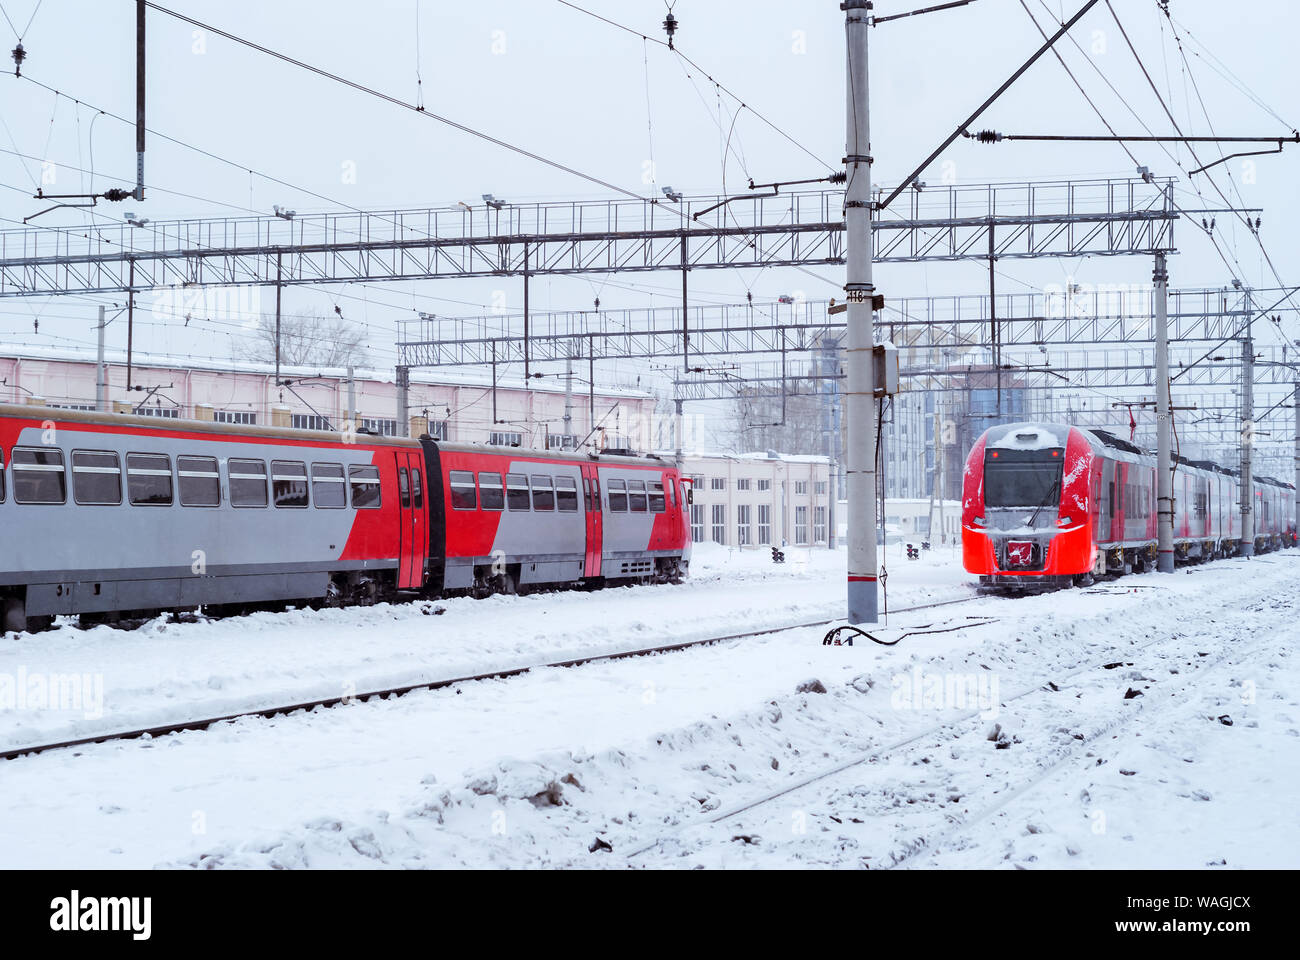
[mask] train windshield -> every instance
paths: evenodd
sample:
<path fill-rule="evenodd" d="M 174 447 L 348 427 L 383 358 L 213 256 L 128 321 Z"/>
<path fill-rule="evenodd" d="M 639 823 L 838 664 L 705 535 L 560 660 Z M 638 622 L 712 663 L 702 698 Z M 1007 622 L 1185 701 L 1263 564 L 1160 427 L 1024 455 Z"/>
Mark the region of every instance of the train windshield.
<path fill-rule="evenodd" d="M 1031 457 L 1017 451 L 992 451 L 985 458 L 984 498 L 986 507 L 1019 508 L 1035 508 L 1059 499 L 1063 464 L 1060 450 L 1054 451 L 1035 451 Z"/>

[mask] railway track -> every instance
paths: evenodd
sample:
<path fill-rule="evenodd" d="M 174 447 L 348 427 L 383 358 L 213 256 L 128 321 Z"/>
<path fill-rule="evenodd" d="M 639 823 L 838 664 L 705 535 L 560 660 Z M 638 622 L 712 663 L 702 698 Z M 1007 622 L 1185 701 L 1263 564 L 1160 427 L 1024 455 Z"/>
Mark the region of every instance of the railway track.
<path fill-rule="evenodd" d="M 703 831 L 762 808 L 859 767 L 899 756 L 920 746 L 968 737 L 985 738 L 983 731 L 975 723 L 985 711 L 977 708 L 878 748 L 855 755 L 768 792 L 725 807 L 632 848 L 624 855 L 630 863 L 694 832 Z M 1011 803 L 1041 786 L 1057 771 L 1118 730 L 1129 726 L 1153 709 L 1142 702 L 1123 709 L 1093 727 L 1081 738 L 1037 758 L 1031 775 L 1001 792 L 997 799 L 964 817 L 945 816 L 942 828 L 874 860 L 890 870 L 923 855 L 931 856 L 973 827 L 989 820 Z M 1066 668 L 999 700 L 1001 709 L 1036 696 L 1056 696 L 1076 677 L 1117 667 L 1117 661 L 1127 664 L 1153 648 L 1184 638 L 1164 635 L 1138 645 L 1112 647 L 1104 657 Z M 1199 664 L 1193 678 L 1182 686 L 1184 690 L 1240 653 L 1235 645 L 1209 662 L 1193 657 Z M 867 812 L 870 817 L 889 817 L 892 811 L 887 806 Z"/>
<path fill-rule="evenodd" d="M 570 668 L 597 662 L 609 662 L 680 651 L 728 642 L 829 625 L 843 622 L 842 618 L 828 618 L 751 631 L 640 647 L 633 649 L 540 662 L 433 680 L 422 680 L 353 694 L 310 699 L 292 703 L 256 708 L 209 717 L 108 732 L 44 743 L 0 749 L 0 762 L 47 752 L 109 742 L 158 737 L 179 733 L 201 731 L 221 723 L 254 718 L 267 719 L 320 708 L 330 709 L 355 703 L 403 696 L 412 692 L 437 690 L 478 681 L 509 678 L 548 668 Z M 973 602 L 984 598 L 977 595 L 894 609 L 891 614 L 909 613 Z"/>

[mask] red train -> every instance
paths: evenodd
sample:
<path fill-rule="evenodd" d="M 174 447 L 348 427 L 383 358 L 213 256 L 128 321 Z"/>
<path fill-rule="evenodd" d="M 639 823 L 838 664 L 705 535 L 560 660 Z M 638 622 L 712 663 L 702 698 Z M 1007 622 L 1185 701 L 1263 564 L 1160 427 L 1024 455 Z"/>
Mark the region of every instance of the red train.
<path fill-rule="evenodd" d="M 964 472 L 962 518 L 963 563 L 968 572 L 978 574 L 982 585 L 1025 589 L 1053 587 L 1090 581 L 1092 577 L 1155 569 L 1157 558 L 1156 457 L 1107 432 L 1054 424 L 1019 423 L 994 427 L 985 432 L 969 454 Z M 1174 550 L 1177 563 L 1198 562 L 1237 554 L 1241 540 L 1240 473 L 1211 463 L 1174 458 Z M 1295 486 L 1269 478 L 1252 477 L 1252 543 L 1258 552 L 1297 545 Z"/>
<path fill-rule="evenodd" d="M 201 607 L 222 613 L 261 604 L 300 601 L 336 605 L 407 596 L 507 592 L 543 585 L 584 585 L 675 580 L 687 574 L 690 554 L 688 492 L 673 464 L 651 457 L 583 454 L 439 443 L 426 436 L 416 440 L 0 405 L 0 520 L 7 535 L 0 574 L 4 630 L 40 629 L 61 613 L 106 620 Z"/>

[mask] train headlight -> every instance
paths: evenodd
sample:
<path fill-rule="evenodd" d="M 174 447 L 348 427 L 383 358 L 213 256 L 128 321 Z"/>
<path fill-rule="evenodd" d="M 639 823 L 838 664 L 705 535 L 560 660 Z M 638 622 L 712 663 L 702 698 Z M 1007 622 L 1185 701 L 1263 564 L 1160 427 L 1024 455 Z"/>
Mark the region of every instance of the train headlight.
<path fill-rule="evenodd" d="M 1065 528 L 1073 525 L 1073 519 L 1068 516 L 1058 518 L 1058 528 Z"/>
<path fill-rule="evenodd" d="M 984 527 L 987 525 L 986 518 L 982 517 L 977 517 L 972 520 L 973 525 L 980 527 Z"/>

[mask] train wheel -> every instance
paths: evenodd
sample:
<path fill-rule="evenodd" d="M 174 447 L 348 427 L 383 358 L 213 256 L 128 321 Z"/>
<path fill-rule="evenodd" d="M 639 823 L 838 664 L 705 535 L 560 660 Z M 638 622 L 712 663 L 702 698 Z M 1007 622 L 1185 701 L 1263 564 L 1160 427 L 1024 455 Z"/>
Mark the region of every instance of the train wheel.
<path fill-rule="evenodd" d="M 8 632 L 21 632 L 27 630 L 27 619 L 25 613 L 25 605 L 23 599 L 16 597 L 8 597 L 4 599 L 3 614 L 3 631 Z"/>

